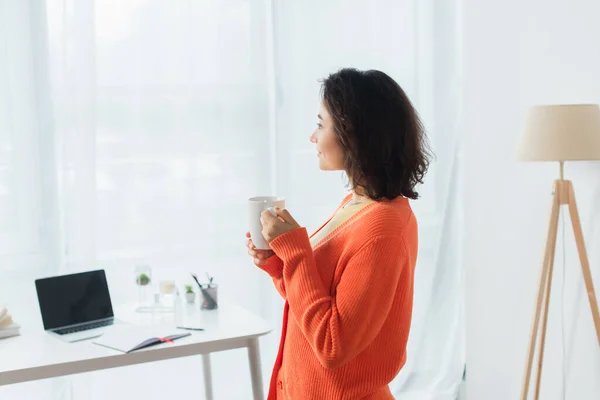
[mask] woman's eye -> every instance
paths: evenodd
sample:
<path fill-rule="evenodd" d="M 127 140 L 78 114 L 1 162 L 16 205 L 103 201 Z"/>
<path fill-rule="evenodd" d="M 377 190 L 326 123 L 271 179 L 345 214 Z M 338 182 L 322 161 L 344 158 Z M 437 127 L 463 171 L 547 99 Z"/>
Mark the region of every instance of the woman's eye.
<path fill-rule="evenodd" d="M 322 128 L 322 124 L 318 123 L 317 122 L 317 126 L 320 130 Z"/>

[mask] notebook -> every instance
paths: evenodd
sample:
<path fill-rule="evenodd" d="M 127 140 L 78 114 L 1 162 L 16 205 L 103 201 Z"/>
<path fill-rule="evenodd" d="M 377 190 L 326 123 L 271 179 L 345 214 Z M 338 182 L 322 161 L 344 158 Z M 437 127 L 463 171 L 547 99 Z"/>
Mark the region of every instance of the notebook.
<path fill-rule="evenodd" d="M 192 335 L 190 332 L 182 332 L 172 327 L 156 326 L 127 326 L 116 326 L 112 329 L 93 341 L 94 344 L 112 349 L 123 353 L 127 353 L 157 345 L 170 345 L 176 340 Z"/>

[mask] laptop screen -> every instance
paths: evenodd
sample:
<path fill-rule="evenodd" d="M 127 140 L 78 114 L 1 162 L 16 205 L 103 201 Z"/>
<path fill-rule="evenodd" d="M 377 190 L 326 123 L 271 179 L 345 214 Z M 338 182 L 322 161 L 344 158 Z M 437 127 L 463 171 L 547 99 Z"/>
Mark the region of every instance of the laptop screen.
<path fill-rule="evenodd" d="M 57 328 L 75 324 L 88 322 L 114 316 L 104 269 L 87 272 L 58 276 L 35 280 L 40 309 L 45 330 Z"/>

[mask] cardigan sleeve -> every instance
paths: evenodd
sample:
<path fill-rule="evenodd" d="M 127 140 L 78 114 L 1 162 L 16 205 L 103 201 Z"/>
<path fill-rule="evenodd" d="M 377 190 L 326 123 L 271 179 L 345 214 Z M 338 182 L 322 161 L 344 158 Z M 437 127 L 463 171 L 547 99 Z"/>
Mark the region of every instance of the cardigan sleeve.
<path fill-rule="evenodd" d="M 283 277 L 283 262 L 277 255 L 273 255 L 267 259 L 267 263 L 263 265 L 258 266 L 269 275 L 272 279 L 275 287 L 284 300 L 286 299 L 286 292 Z"/>
<path fill-rule="evenodd" d="M 270 245 L 283 262 L 283 275 L 290 311 L 320 362 L 326 368 L 334 368 L 344 365 L 355 357 L 371 344 L 380 331 L 386 319 L 398 289 L 403 270 L 407 268 L 409 258 L 401 235 L 378 236 L 368 239 L 349 260 L 343 272 L 339 283 L 332 294 L 321 280 L 305 228 L 298 228 L 276 238 Z"/>

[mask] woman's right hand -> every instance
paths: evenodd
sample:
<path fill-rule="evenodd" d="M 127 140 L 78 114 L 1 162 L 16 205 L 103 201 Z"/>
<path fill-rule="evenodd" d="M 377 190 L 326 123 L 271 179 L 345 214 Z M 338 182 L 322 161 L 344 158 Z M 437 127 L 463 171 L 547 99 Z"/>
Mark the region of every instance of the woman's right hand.
<path fill-rule="evenodd" d="M 264 250 L 256 249 L 254 244 L 251 238 L 250 232 L 246 232 L 246 238 L 247 238 L 246 242 L 248 249 L 248 253 L 253 259 L 255 266 L 259 266 L 267 264 L 267 259 L 275 254 L 273 250 Z"/>

